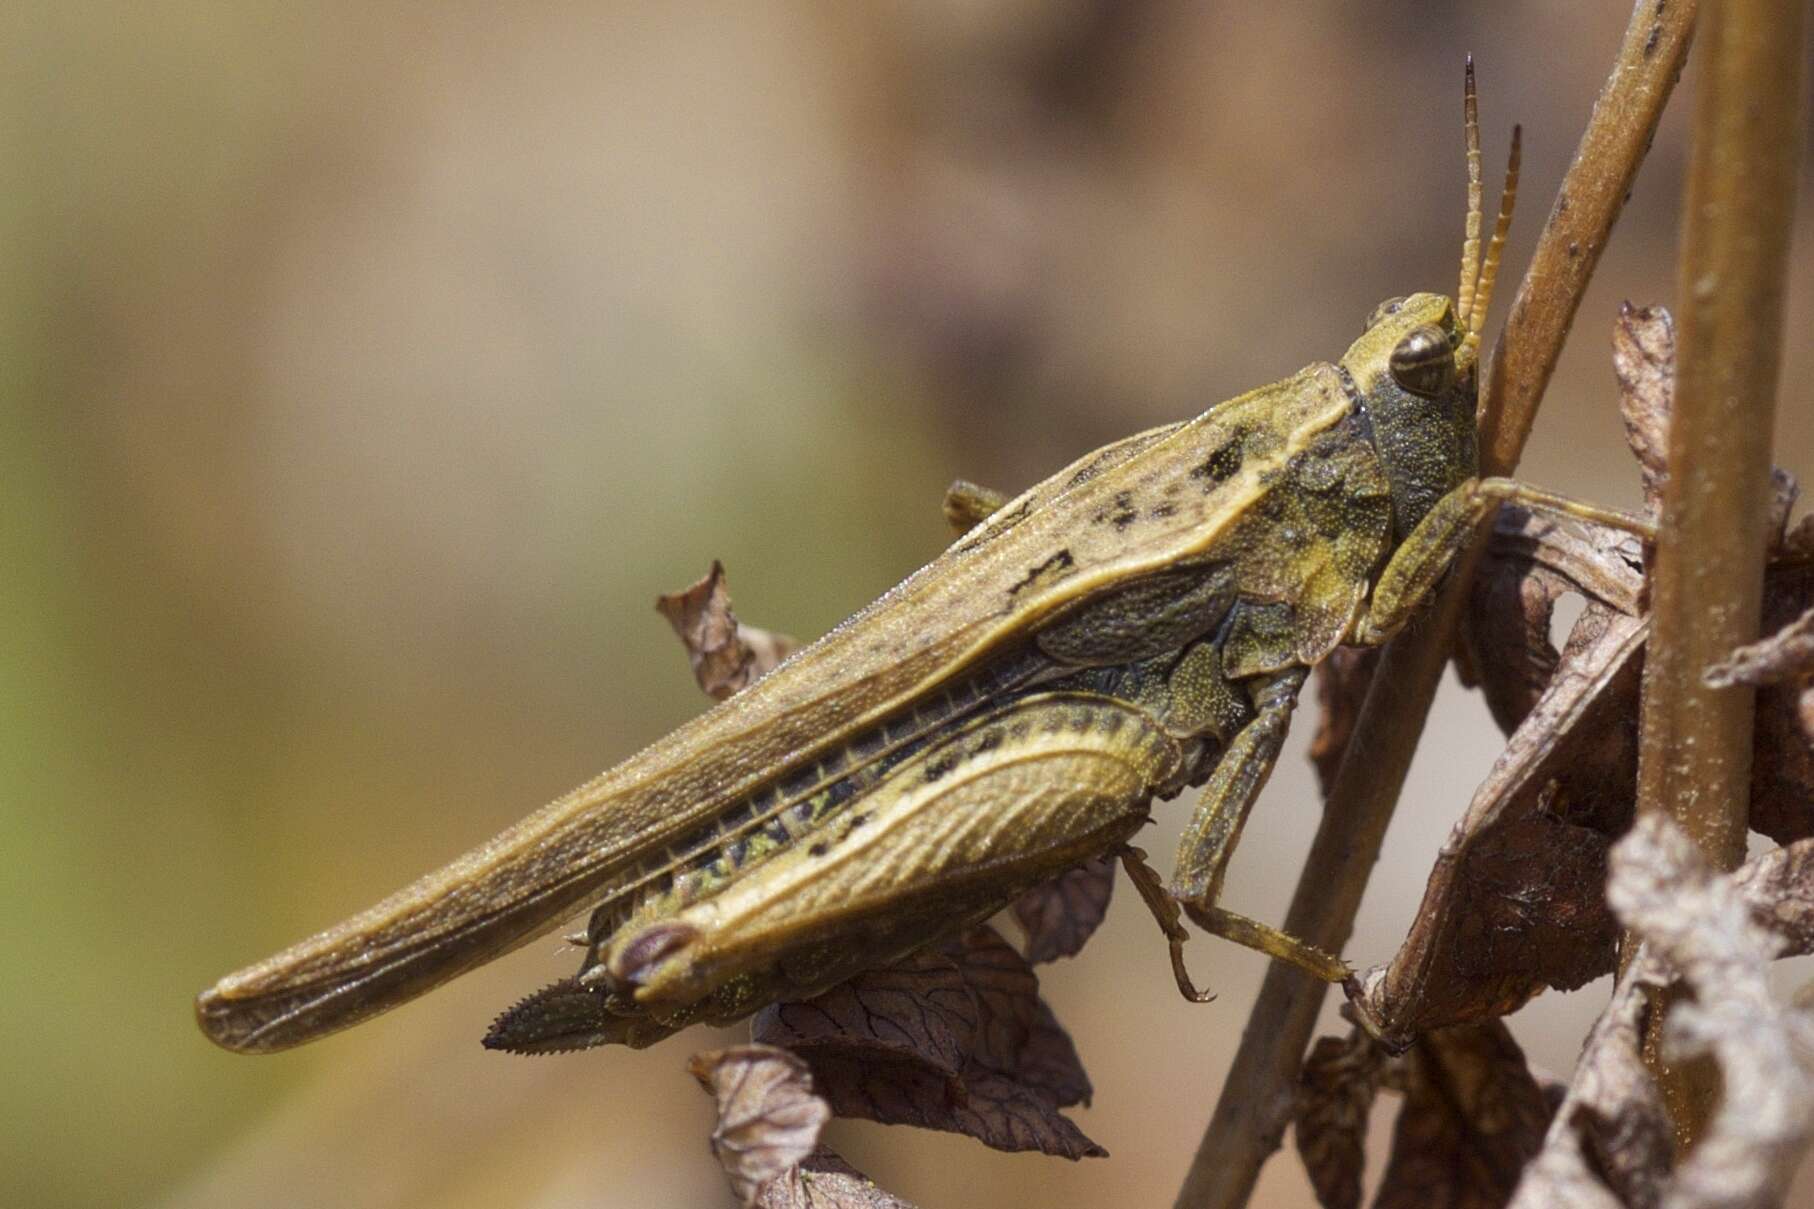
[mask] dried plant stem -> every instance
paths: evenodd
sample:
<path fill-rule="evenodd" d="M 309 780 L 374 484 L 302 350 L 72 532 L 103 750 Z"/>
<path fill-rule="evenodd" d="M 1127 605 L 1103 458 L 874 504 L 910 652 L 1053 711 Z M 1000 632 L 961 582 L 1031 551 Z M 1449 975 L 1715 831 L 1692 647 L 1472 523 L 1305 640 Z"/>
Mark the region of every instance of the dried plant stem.
<path fill-rule="evenodd" d="M 1509 310 L 1503 334 L 1494 351 L 1490 376 L 1502 376 L 1504 390 L 1483 403 L 1481 456 L 1484 473 L 1509 474 L 1518 461 L 1577 308 L 1644 157 L 1689 49 L 1697 5 L 1691 0 L 1667 4 L 1637 0 L 1610 76 L 1601 90 L 1570 167 L 1559 189 L 1542 237 Z"/>
<path fill-rule="evenodd" d="M 1336 779 L 1285 922 L 1286 930 L 1338 953 L 1347 940 L 1450 648 L 1448 643 L 1424 639 L 1452 633 L 1465 592 L 1443 591 L 1423 628 L 1406 641 L 1393 641 L 1382 655 Z M 1176 1202 L 1179 1209 L 1246 1205 L 1265 1159 L 1278 1147 L 1293 1110 L 1299 1068 L 1322 1005 L 1326 985 L 1277 961 L 1268 968 L 1213 1116 Z"/>
<path fill-rule="evenodd" d="M 1717 867 L 1734 870 L 1745 855 L 1755 690 L 1707 687 L 1704 670 L 1757 637 L 1769 514 L 1772 424 L 1781 350 L 1784 291 L 1800 143 L 1803 0 L 1708 0 L 1702 44 L 1703 71 L 1696 100 L 1680 259 L 1678 368 L 1651 594 L 1653 625 L 1644 679 L 1639 779 L 1640 809 L 1668 812 Z M 1707 1064 L 1672 1069 L 1657 1056 L 1655 1023 L 1646 1056 L 1659 1076 L 1681 1147 L 1691 1144 L 1712 1112 L 1718 1094 L 1717 1073 Z"/>
<path fill-rule="evenodd" d="M 1686 51 L 1696 5 L 1690 0 L 1664 6 L 1645 0 L 1637 4 L 1610 76 L 1597 102 L 1487 370 L 1482 459 L 1492 473 L 1507 473 L 1517 464 L 1539 402 L 1593 267 L 1645 153 Z M 1478 543 L 1422 623 L 1385 648 L 1334 784 L 1286 919 L 1287 930 L 1335 953 L 1345 946 L 1453 642 L 1465 585 L 1478 558 Z M 1299 1068 L 1323 1001 L 1325 986 L 1276 962 L 1268 970 L 1213 1115 L 1175 1203 L 1178 1209 L 1230 1209 L 1247 1204 L 1266 1158 L 1278 1148 L 1292 1111 Z"/>

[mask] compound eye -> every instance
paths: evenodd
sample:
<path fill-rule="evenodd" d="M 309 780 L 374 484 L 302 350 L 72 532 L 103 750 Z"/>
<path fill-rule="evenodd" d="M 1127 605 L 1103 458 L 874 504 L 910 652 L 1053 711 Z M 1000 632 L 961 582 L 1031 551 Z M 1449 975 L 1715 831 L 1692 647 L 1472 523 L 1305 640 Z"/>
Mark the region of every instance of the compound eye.
<path fill-rule="evenodd" d="M 1426 325 L 1412 330 L 1398 343 L 1389 356 L 1388 365 L 1392 378 L 1403 390 L 1425 397 L 1435 397 L 1449 389 L 1455 381 L 1455 366 L 1453 349 L 1445 332 L 1438 327 Z"/>
<path fill-rule="evenodd" d="M 1387 299 L 1379 304 L 1369 313 L 1363 330 L 1369 330 L 1384 318 L 1397 312 L 1406 299 L 1402 296 Z"/>

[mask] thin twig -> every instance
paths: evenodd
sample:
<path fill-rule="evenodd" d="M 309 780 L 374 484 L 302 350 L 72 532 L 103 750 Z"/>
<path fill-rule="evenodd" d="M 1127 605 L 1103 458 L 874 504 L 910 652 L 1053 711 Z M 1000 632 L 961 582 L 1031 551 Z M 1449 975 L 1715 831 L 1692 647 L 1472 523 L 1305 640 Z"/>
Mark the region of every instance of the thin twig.
<path fill-rule="evenodd" d="M 1506 386 L 1502 395 L 1483 401 L 1481 461 L 1484 474 L 1509 474 L 1518 462 L 1577 308 L 1643 160 L 1688 51 L 1696 6 L 1694 0 L 1665 3 L 1637 0 L 1611 74 L 1599 94 L 1569 170 L 1559 188 L 1542 237 L 1509 310 L 1503 334 L 1493 353 Z"/>
<path fill-rule="evenodd" d="M 1488 368 L 1482 449 L 1490 473 L 1514 469 L 1575 310 L 1680 70 L 1696 11 L 1693 0 L 1666 5 L 1643 0 L 1636 6 L 1608 82 L 1604 85 Z M 1384 650 L 1286 917 L 1286 929 L 1334 953 L 1343 950 L 1453 642 L 1465 586 L 1479 555 L 1471 551 L 1424 621 Z M 1323 1001 L 1325 987 L 1279 962 L 1268 969 L 1220 1097 L 1176 1202 L 1177 1209 L 1230 1209 L 1247 1204 L 1265 1159 L 1278 1148 L 1292 1111 L 1299 1067 Z"/>
<path fill-rule="evenodd" d="M 1784 293 L 1800 143 L 1803 0 L 1708 0 L 1684 213 L 1678 301 L 1679 353 L 1658 539 L 1651 579 L 1652 632 L 1644 675 L 1639 774 L 1639 809 L 1668 812 L 1718 868 L 1735 870 L 1745 855 L 1755 689 L 1708 687 L 1705 670 L 1758 637 L 1771 491 L 1771 437 L 1781 353 Z M 1671 1067 L 1648 1043 L 1646 1057 L 1657 1072 L 1682 1149 L 1692 1144 L 1718 1101 L 1718 1072 L 1705 1063 Z M 1653 1041 L 1664 1012 L 1653 1012 Z"/>

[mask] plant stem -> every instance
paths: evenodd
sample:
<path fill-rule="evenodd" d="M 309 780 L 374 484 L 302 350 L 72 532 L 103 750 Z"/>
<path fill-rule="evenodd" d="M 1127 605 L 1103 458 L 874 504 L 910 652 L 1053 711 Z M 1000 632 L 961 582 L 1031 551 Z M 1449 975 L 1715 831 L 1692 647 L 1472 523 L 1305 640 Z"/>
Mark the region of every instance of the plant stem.
<path fill-rule="evenodd" d="M 1513 304 L 1506 327 L 1486 367 L 1482 450 L 1488 473 L 1506 473 L 1515 467 L 1579 301 L 1642 159 L 1685 56 L 1696 5 L 1690 0 L 1664 6 L 1640 0 Z M 1421 624 L 1388 645 L 1381 657 L 1286 917 L 1285 929 L 1334 953 L 1343 950 L 1453 643 L 1465 586 L 1479 557 L 1477 542 Z M 1175 1203 L 1178 1209 L 1230 1209 L 1247 1204 L 1266 1158 L 1277 1149 L 1292 1114 L 1298 1071 L 1324 999 L 1325 986 L 1276 961 L 1269 967 L 1210 1122 Z"/>
<path fill-rule="evenodd" d="M 1542 237 L 1509 310 L 1504 332 L 1494 351 L 1506 387 L 1483 406 L 1481 460 L 1484 474 L 1509 474 L 1516 465 L 1533 426 L 1538 405 L 1551 376 L 1579 304 L 1643 160 L 1688 52 L 1697 5 L 1691 0 L 1668 4 L 1637 0 L 1610 76 L 1601 90 L 1570 167 L 1559 188 Z"/>
<path fill-rule="evenodd" d="M 1450 648 L 1447 643 L 1422 640 L 1438 633 L 1453 634 L 1463 593 L 1445 589 L 1412 641 L 1393 641 L 1382 653 L 1287 915 L 1284 930 L 1338 953 L 1349 935 Z M 1293 1111 L 1299 1067 L 1324 1001 L 1325 985 L 1283 962 L 1270 963 L 1213 1115 L 1175 1205 L 1180 1209 L 1246 1205 L 1265 1159 L 1278 1147 Z"/>
<path fill-rule="evenodd" d="M 1735 869 L 1745 855 L 1753 733 L 1754 689 L 1706 687 L 1703 671 L 1758 635 L 1771 486 L 1771 439 L 1781 355 L 1784 292 L 1800 145 L 1803 0 L 1708 0 L 1686 193 L 1679 269 L 1678 364 L 1657 546 L 1651 576 L 1652 631 L 1644 673 L 1639 775 L 1639 809 L 1667 811 L 1719 868 Z M 1718 1070 L 1708 1065 L 1669 1066 L 1649 1043 L 1646 1051 L 1671 1111 L 1680 1150 L 1692 1144 L 1718 1101 Z M 1659 1035 L 1661 1011 L 1652 1013 L 1651 1040 Z"/>

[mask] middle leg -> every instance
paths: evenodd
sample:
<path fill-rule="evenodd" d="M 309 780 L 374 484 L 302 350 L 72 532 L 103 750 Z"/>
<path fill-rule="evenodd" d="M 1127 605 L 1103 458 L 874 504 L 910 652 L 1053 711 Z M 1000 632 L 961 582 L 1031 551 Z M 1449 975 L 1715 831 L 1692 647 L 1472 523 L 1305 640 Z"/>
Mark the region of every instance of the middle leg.
<path fill-rule="evenodd" d="M 1230 860 L 1253 805 L 1278 758 L 1298 696 L 1309 670 L 1296 666 L 1260 679 L 1250 691 L 1256 715 L 1234 737 L 1220 758 L 1182 840 L 1170 890 L 1193 921 L 1207 931 L 1295 965 L 1326 981 L 1343 981 L 1351 971 L 1341 960 L 1289 934 L 1216 905 Z"/>
<path fill-rule="evenodd" d="M 1377 579 L 1368 607 L 1356 623 L 1352 641 L 1362 645 L 1380 645 L 1402 628 L 1423 604 L 1492 509 L 1507 502 L 1632 533 L 1647 540 L 1655 540 L 1655 524 L 1645 518 L 1568 499 L 1510 478 L 1494 477 L 1464 481 L 1437 502 L 1395 550 Z"/>

